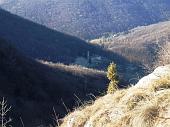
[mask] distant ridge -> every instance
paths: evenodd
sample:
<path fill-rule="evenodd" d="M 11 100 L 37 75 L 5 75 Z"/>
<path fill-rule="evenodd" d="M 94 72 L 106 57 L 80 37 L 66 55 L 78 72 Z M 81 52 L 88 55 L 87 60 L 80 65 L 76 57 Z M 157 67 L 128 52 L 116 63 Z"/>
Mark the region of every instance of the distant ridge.
<path fill-rule="evenodd" d="M 26 18 L 35 22 L 45 25 L 50 28 L 72 35 L 85 39 L 93 39 L 101 36 L 106 33 L 111 32 L 115 33 L 120 32 L 126 31 L 135 27 L 143 25 L 147 25 L 170 19 L 170 0 L 4 0 L 4 3 L 0 5 L 3 8 L 13 13 Z"/>

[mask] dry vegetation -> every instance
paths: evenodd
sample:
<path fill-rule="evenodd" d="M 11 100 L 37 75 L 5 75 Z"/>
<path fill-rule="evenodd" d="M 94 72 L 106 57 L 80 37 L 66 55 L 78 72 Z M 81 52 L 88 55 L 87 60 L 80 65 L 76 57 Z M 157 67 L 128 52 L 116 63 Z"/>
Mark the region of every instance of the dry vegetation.
<path fill-rule="evenodd" d="M 97 45 L 99 45 L 105 49 L 119 54 L 119 55 L 124 57 L 128 60 L 132 62 L 142 63 L 145 67 L 151 68 L 152 67 L 154 68 L 156 63 L 156 66 L 165 64 L 169 63 L 170 59 L 169 47 L 170 47 L 170 21 L 166 21 L 168 22 L 164 22 L 148 26 L 144 26 L 133 29 L 129 31 L 125 34 L 121 33 L 117 35 L 111 35 L 108 37 L 104 37 L 94 40 L 90 42 Z"/>
<path fill-rule="evenodd" d="M 103 97 L 98 98 L 92 105 L 88 105 L 82 108 L 78 109 L 77 109 L 72 113 L 65 117 L 64 121 L 61 127 L 169 127 L 170 125 L 170 86 L 170 71 L 164 79 L 160 78 L 151 82 L 151 84 L 146 88 L 142 88 L 133 86 L 127 89 L 118 90 L 113 94 L 109 94 Z"/>
<path fill-rule="evenodd" d="M 160 48 L 161 50 L 158 55 L 158 59 L 156 63 L 158 63 L 156 65 L 158 66 L 163 65 L 170 64 L 170 41 L 168 41 L 168 43 L 167 41 L 163 47 L 161 45 Z"/>
<path fill-rule="evenodd" d="M 52 69 L 56 69 L 63 70 L 63 71 L 72 73 L 74 75 L 83 75 L 81 76 L 85 75 L 96 76 L 102 77 L 100 76 L 104 77 L 106 76 L 106 72 L 101 70 L 101 71 L 99 70 L 87 68 L 79 65 L 68 65 L 70 66 L 65 65 L 62 63 L 56 63 L 40 60 L 36 60 L 43 64 L 48 65 L 48 66 L 54 68 Z"/>

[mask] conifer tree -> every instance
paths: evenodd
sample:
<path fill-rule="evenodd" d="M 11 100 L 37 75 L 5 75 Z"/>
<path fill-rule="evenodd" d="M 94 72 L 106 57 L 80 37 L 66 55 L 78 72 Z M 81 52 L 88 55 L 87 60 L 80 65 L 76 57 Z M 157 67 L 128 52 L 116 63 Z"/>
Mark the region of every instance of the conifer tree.
<path fill-rule="evenodd" d="M 108 66 L 107 73 L 107 77 L 110 81 L 109 85 L 108 86 L 107 93 L 109 94 L 113 94 L 118 88 L 117 83 L 118 85 L 118 77 L 116 68 L 116 64 L 112 63 Z"/>

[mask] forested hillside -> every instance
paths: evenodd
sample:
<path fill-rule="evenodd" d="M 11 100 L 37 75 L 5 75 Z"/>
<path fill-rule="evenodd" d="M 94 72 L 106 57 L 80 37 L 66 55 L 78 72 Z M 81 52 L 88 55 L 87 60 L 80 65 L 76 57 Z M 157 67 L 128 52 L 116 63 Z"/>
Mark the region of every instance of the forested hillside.
<path fill-rule="evenodd" d="M 28 0 L 2 0 L 1 3 L 1 7 L 6 9 L 13 13 L 21 16 L 46 26 L 50 28 L 76 36 L 85 39 L 89 39 L 98 37 L 105 33 L 110 32 L 122 32 L 140 25 L 146 25 L 154 23 L 161 21 L 164 21 L 170 18 L 170 0 Z"/>
<path fill-rule="evenodd" d="M 118 54 L 121 56 L 125 57 L 127 60 L 135 62 L 141 64 L 149 69 L 153 70 L 156 67 L 160 65 L 164 65 L 170 63 L 170 53 L 169 49 L 170 45 L 170 21 L 166 21 L 168 22 L 163 22 L 156 24 L 155 24 L 148 26 L 138 27 L 127 32 L 128 33 L 111 34 L 108 36 L 104 37 L 104 36 L 98 39 L 92 40 L 91 43 L 95 45 L 98 45 L 104 49 Z"/>

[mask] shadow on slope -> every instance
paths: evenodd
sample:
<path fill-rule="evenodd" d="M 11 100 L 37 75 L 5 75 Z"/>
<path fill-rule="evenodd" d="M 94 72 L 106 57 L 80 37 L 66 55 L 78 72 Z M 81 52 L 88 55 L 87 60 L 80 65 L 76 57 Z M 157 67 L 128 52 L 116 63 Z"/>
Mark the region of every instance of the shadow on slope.
<path fill-rule="evenodd" d="M 60 62 L 68 64 L 73 63 L 77 57 L 84 57 L 86 58 L 88 50 L 92 55 L 97 55 L 105 57 L 108 60 L 105 62 L 101 61 L 101 64 L 96 66 L 99 69 L 104 69 L 108 66 L 110 62 L 114 61 L 119 67 L 120 72 L 123 77 L 127 77 L 126 82 L 129 82 L 129 80 L 135 77 L 136 79 L 136 73 L 140 72 L 138 71 L 139 65 L 130 62 L 120 55 L 117 54 L 112 52 L 106 51 L 102 49 L 101 48 L 85 42 L 81 40 L 71 36 L 52 30 L 49 29 L 43 26 L 24 19 L 3 10 L 0 10 L 0 36 L 9 41 L 9 43 L 15 47 L 25 55 L 26 55 L 33 58 L 45 60 L 55 62 Z M 124 79 L 126 78 L 121 78 Z"/>
<path fill-rule="evenodd" d="M 14 119 L 15 126 L 21 126 L 19 121 L 19 117 L 23 117 L 22 118 L 26 127 L 35 126 L 39 124 L 43 121 L 44 123 L 52 121 L 52 111 L 53 105 L 59 117 L 60 117 L 66 114 L 66 110 L 63 105 L 63 101 L 67 107 L 71 110 L 76 104 L 77 100 L 75 96 L 76 95 L 83 101 L 90 98 L 86 95 L 89 93 L 93 93 L 94 95 L 98 95 L 100 90 L 101 91 L 104 89 L 107 82 L 105 72 L 102 72 L 90 69 L 80 68 L 81 72 L 78 71 L 72 67 L 72 71 L 68 70 L 69 67 L 63 65 L 59 68 L 55 68 L 51 66 L 47 65 L 41 63 L 26 57 L 22 56 L 12 47 L 8 44 L 4 40 L 0 39 L 0 93 L 1 97 L 4 96 L 8 99 L 13 108 L 12 109 L 12 116 Z"/>
<path fill-rule="evenodd" d="M 28 56 L 35 58 L 52 61 L 55 62 L 60 62 L 69 63 L 73 62 L 76 57 L 82 56 L 86 56 L 87 52 L 89 51 L 93 53 L 99 53 L 99 50 L 95 47 L 91 45 L 86 43 L 86 42 L 75 37 L 64 34 L 47 28 L 47 27 L 37 24 L 19 17 L 20 16 L 13 15 L 8 12 L 5 11 L 0 9 L 0 28 L 1 28 L 0 32 L 0 36 L 9 41 L 10 41 L 13 46 L 14 46 L 23 53 Z"/>

